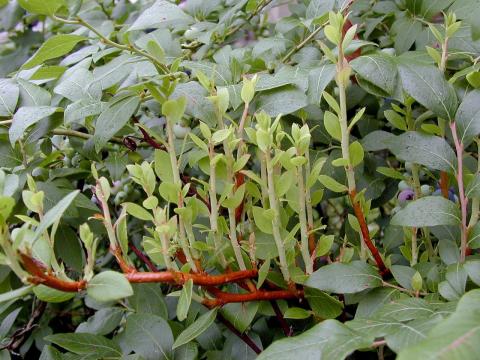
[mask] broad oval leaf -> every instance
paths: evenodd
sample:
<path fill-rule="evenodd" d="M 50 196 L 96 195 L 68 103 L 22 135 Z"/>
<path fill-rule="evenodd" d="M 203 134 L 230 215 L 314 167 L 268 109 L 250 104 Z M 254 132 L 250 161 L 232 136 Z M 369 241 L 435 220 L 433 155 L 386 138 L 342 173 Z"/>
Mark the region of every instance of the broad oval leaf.
<path fill-rule="evenodd" d="M 403 88 L 407 93 L 417 101 L 428 109 L 432 111 L 438 116 L 447 120 L 453 120 L 458 106 L 457 97 L 453 86 L 447 82 L 442 72 L 436 66 L 415 62 L 407 57 L 400 62 L 398 69 Z"/>
<path fill-rule="evenodd" d="M 381 52 L 370 55 L 364 55 L 359 57 L 351 62 L 351 65 L 356 74 L 364 80 L 374 85 L 377 90 L 374 94 L 378 94 L 378 92 L 383 92 L 387 95 L 392 95 L 395 91 L 397 80 L 397 68 L 393 58 Z M 366 86 L 365 89 L 370 92 L 371 87 Z M 359 85 L 363 85 L 361 81 Z"/>
<path fill-rule="evenodd" d="M 474 137 L 480 134 L 480 90 L 473 90 L 464 97 L 456 113 L 456 117 L 455 121 L 459 136 L 459 140 L 463 143 L 465 147 L 473 141 Z"/>
<path fill-rule="evenodd" d="M 275 342 L 266 349 L 258 356 L 257 360 L 290 360 L 293 358 L 299 358 L 307 360 L 328 359 L 344 359 L 351 353 L 356 350 L 361 348 L 370 346 L 373 338 L 364 335 L 349 328 L 343 324 L 335 320 L 326 320 L 301 334 L 297 336 L 283 339 Z"/>
<path fill-rule="evenodd" d="M 408 226 L 413 227 L 419 227 L 443 225 L 457 225 L 461 222 L 461 217 L 459 209 L 455 203 L 440 196 L 427 196 L 411 202 L 404 208 L 394 215 L 391 221 L 392 225 Z"/>
<path fill-rule="evenodd" d="M 63 334 L 56 334 L 46 337 L 45 340 L 49 341 L 75 354 L 82 355 L 90 355 L 89 358 L 95 357 L 96 358 L 120 358 L 122 355 L 121 349 L 116 342 L 103 336 L 85 333 L 65 333 Z"/>
<path fill-rule="evenodd" d="M 424 340 L 411 347 L 407 348 L 401 349 L 397 359 L 400 360 L 423 359 L 440 360 L 476 360 L 480 355 L 480 325 L 480 290 L 476 289 L 465 294 L 459 301 L 456 311 L 449 317 L 435 326 Z"/>
<path fill-rule="evenodd" d="M 133 314 L 127 317 L 125 328 L 125 342 L 128 348 L 129 348 L 146 360 L 163 360 L 172 359 L 172 348 L 174 340 L 171 329 L 166 320 L 160 317 L 150 314 Z"/>
<path fill-rule="evenodd" d="M 120 100 L 114 100 L 106 110 L 100 114 L 97 120 L 93 140 L 95 144 L 95 148 L 97 152 L 101 150 L 104 145 L 125 125 L 135 112 L 140 102 L 139 96 L 130 96 L 132 97 L 127 97 Z"/>
<path fill-rule="evenodd" d="M 306 282 L 305 285 L 309 287 L 328 292 L 343 294 L 357 293 L 364 290 L 378 287 L 382 285 L 382 280 L 375 268 L 361 261 L 354 261 L 348 264 L 340 263 L 335 263 L 328 265 L 322 267 L 311 275 Z"/>
<path fill-rule="evenodd" d="M 452 173 L 455 171 L 456 163 L 456 157 L 453 150 L 443 138 L 424 134 L 417 132 L 410 131 L 401 135 L 387 139 L 385 142 L 391 152 L 401 159 L 407 161 L 423 165 L 433 169 L 446 171 Z"/>

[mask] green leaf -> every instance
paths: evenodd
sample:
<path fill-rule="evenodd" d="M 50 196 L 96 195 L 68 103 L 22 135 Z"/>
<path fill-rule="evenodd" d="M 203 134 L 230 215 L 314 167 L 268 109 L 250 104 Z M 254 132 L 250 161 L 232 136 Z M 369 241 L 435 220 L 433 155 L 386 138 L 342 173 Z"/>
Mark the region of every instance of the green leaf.
<path fill-rule="evenodd" d="M 326 175 L 320 175 L 318 178 L 319 182 L 323 184 L 326 188 L 334 192 L 339 192 L 337 193 L 349 191 L 348 190 L 348 189 L 345 185 L 341 184 L 332 178 Z"/>
<path fill-rule="evenodd" d="M 175 24 L 176 26 L 182 23 L 188 24 L 193 22 L 193 18 L 187 14 L 179 7 L 165 0 L 157 0 L 152 6 L 144 10 L 134 22 L 129 29 L 129 31 L 138 30 L 143 30 L 149 28 Z M 163 14 L 160 16 L 157 14 Z"/>
<path fill-rule="evenodd" d="M 329 295 L 324 292 L 317 289 L 306 287 L 305 290 L 305 296 L 312 310 L 316 316 L 325 319 L 335 318 L 341 314 L 343 307 L 343 303 L 338 300 L 334 297 Z"/>
<path fill-rule="evenodd" d="M 257 104 L 257 110 L 262 110 L 272 117 L 275 117 L 281 114 L 286 115 L 301 109 L 307 105 L 307 98 L 304 92 L 292 86 L 286 86 L 281 88 L 262 92 L 258 97 Z"/>
<path fill-rule="evenodd" d="M 163 182 L 162 182 L 159 187 L 159 192 L 162 197 L 167 201 L 172 203 L 176 203 L 178 202 L 178 198 L 180 191 L 180 187 L 173 183 Z"/>
<path fill-rule="evenodd" d="M 56 205 L 46 212 L 38 227 L 36 228 L 34 236 L 32 240 L 32 244 L 33 243 L 38 240 L 51 225 L 60 220 L 63 214 L 72 203 L 80 191 L 76 190 L 63 197 Z"/>
<path fill-rule="evenodd" d="M 125 344 L 136 353 L 140 355 L 146 360 L 167 360 L 172 359 L 172 348 L 174 339 L 169 325 L 163 318 L 150 314 L 131 314 L 127 319 L 125 326 Z"/>
<path fill-rule="evenodd" d="M 432 111 L 438 116 L 447 120 L 453 120 L 458 106 L 456 93 L 451 84 L 447 82 L 442 72 L 437 67 L 413 62 L 411 59 L 407 58 L 399 63 L 399 72 L 403 87 L 406 92 L 417 101 L 428 109 Z"/>
<path fill-rule="evenodd" d="M 105 145 L 117 132 L 123 128 L 134 114 L 139 106 L 140 100 L 138 96 L 130 96 L 119 100 L 114 99 L 106 110 L 101 113 L 96 122 L 95 132 L 93 138 L 95 149 L 98 153 Z"/>
<path fill-rule="evenodd" d="M 51 303 L 59 303 L 67 301 L 73 298 L 77 294 L 69 292 L 65 292 L 58 290 L 43 285 L 39 285 L 35 287 L 34 286 L 33 291 L 37 298 L 43 301 Z"/>
<path fill-rule="evenodd" d="M 267 216 L 266 211 L 265 209 L 255 206 L 252 208 L 255 224 L 261 231 L 267 234 L 272 234 L 273 230 L 272 229 L 272 223 L 271 218 Z"/>
<path fill-rule="evenodd" d="M 286 310 L 283 315 L 285 319 L 305 319 L 311 316 L 311 312 L 305 309 L 297 307 L 291 307 Z"/>
<path fill-rule="evenodd" d="M 477 173 L 469 182 L 467 188 L 466 186 L 465 195 L 468 198 L 480 198 L 480 174 Z"/>
<path fill-rule="evenodd" d="M 65 5 L 65 0 L 50 0 L 46 1 L 38 0 L 18 0 L 21 7 L 33 14 L 48 15 L 52 15 L 61 7 Z"/>
<path fill-rule="evenodd" d="M 466 78 L 470 85 L 471 85 L 476 89 L 480 88 L 480 72 L 478 71 L 474 71 L 476 72 L 472 72 L 467 75 Z"/>
<path fill-rule="evenodd" d="M 419 227 L 445 225 L 458 225 L 461 220 L 460 212 L 456 204 L 440 196 L 427 196 L 411 202 L 404 208 L 394 215 L 391 221 L 392 225 L 408 226 L 413 227 Z"/>
<path fill-rule="evenodd" d="M 390 269 L 395 279 L 398 283 L 401 286 L 407 289 L 412 289 L 412 279 L 414 276 L 416 272 L 416 270 L 410 267 L 401 265 L 392 265 Z"/>
<path fill-rule="evenodd" d="M 384 114 L 387 120 L 396 128 L 401 130 L 406 131 L 407 129 L 406 123 L 404 117 L 403 117 L 395 111 L 393 110 L 385 110 Z"/>
<path fill-rule="evenodd" d="M 181 292 L 176 311 L 178 321 L 182 321 L 187 318 L 188 312 L 190 308 L 192 298 L 193 286 L 193 282 L 190 278 L 184 285 Z"/>
<path fill-rule="evenodd" d="M 401 349 L 398 355 L 398 360 L 424 359 L 453 360 L 459 359 L 464 360 L 473 360 L 477 359 L 480 352 L 480 328 L 478 325 L 480 321 L 480 290 L 476 289 L 465 294 L 459 301 L 456 311 L 450 316 L 435 326 L 424 340 L 411 347 Z"/>
<path fill-rule="evenodd" d="M 370 55 L 364 55 L 357 58 L 350 63 L 357 76 L 359 76 L 365 81 L 367 81 L 388 95 L 393 95 L 397 84 L 397 70 L 396 65 L 392 57 L 380 52 Z M 367 87 L 366 90 L 368 91 L 371 89 Z M 362 85 L 363 81 L 359 83 Z M 375 92 L 374 95 L 378 95 Z"/>
<path fill-rule="evenodd" d="M 164 182 L 168 182 L 173 183 L 173 175 L 170 157 L 166 151 L 157 149 L 155 152 L 155 162 L 154 166 L 155 172 L 160 179 Z"/>
<path fill-rule="evenodd" d="M 456 123 L 459 139 L 463 143 L 466 148 L 480 132 L 480 90 L 475 90 L 468 93 L 463 99 L 456 113 Z"/>
<path fill-rule="evenodd" d="M 3 303 L 22 298 L 24 298 L 29 294 L 31 293 L 33 289 L 33 285 L 29 285 L 23 287 L 0 294 L 0 304 Z"/>
<path fill-rule="evenodd" d="M 186 97 L 182 96 L 175 100 L 169 100 L 165 102 L 162 106 L 162 112 L 172 124 L 179 123 L 181 119 L 185 112 L 187 101 Z"/>
<path fill-rule="evenodd" d="M 269 258 L 264 261 L 259 270 L 258 273 L 257 289 L 260 289 L 267 277 L 270 269 L 271 259 Z"/>
<path fill-rule="evenodd" d="M 119 358 L 123 355 L 120 348 L 114 341 L 102 336 L 85 333 L 65 333 L 63 334 L 56 334 L 48 336 L 44 339 L 62 348 L 79 355 L 86 355 L 95 356 L 95 358 Z"/>
<path fill-rule="evenodd" d="M 118 327 L 124 315 L 125 310 L 118 307 L 107 307 L 99 309 L 93 316 L 88 318 L 88 320 L 78 325 L 75 331 L 77 333 L 91 333 L 97 335 L 105 335 L 109 334 Z"/>
<path fill-rule="evenodd" d="M 153 216 L 145 209 L 139 205 L 138 205 L 134 203 L 128 202 L 123 204 L 123 205 L 126 209 L 127 213 L 141 220 L 148 221 L 153 221 Z"/>
<path fill-rule="evenodd" d="M 322 97 L 322 94 L 325 89 L 334 78 L 336 71 L 334 64 L 325 64 L 317 68 L 310 70 L 308 80 L 308 92 L 307 90 L 308 102 L 311 104 L 319 105 Z"/>
<path fill-rule="evenodd" d="M 27 129 L 41 120 L 51 115 L 56 112 L 59 108 L 48 106 L 29 106 L 27 107 L 22 107 L 15 113 L 12 124 L 9 130 L 9 136 L 10 142 L 13 146 L 16 141 L 20 139 L 24 136 Z"/>
<path fill-rule="evenodd" d="M 116 301 L 133 295 L 133 290 L 129 282 L 123 274 L 112 271 L 105 271 L 96 275 L 88 282 L 87 289 L 87 294 L 97 301 L 102 302 Z"/>
<path fill-rule="evenodd" d="M 134 284 L 132 285 L 134 292 L 134 294 L 128 298 L 128 302 L 131 308 L 132 308 L 137 312 L 135 313 L 152 314 L 167 319 L 168 315 L 167 306 L 165 302 L 161 287 L 155 284 L 142 283 L 144 284 Z"/>
<path fill-rule="evenodd" d="M 321 235 L 321 236 L 318 242 L 316 250 L 316 256 L 318 257 L 326 255 L 330 250 L 333 244 L 334 240 L 334 235 Z"/>
<path fill-rule="evenodd" d="M 215 308 L 202 315 L 192 324 L 179 334 L 175 341 L 173 345 L 173 349 L 175 349 L 182 345 L 183 345 L 193 340 L 206 331 L 212 324 L 215 321 L 218 309 Z"/>
<path fill-rule="evenodd" d="M 341 141 L 342 134 L 339 120 L 337 116 L 331 112 L 327 110 L 324 114 L 324 124 L 325 128 L 331 137 L 335 139 L 336 140 Z"/>
<path fill-rule="evenodd" d="M 82 122 L 86 117 L 98 115 L 107 109 L 107 104 L 94 99 L 83 99 L 72 103 L 67 106 L 64 113 L 64 118 L 65 124 L 69 124 L 75 122 Z"/>
<path fill-rule="evenodd" d="M 323 267 L 313 273 L 308 279 L 305 284 L 306 286 L 328 292 L 343 294 L 347 294 L 359 292 L 364 290 L 378 287 L 382 285 L 382 280 L 375 268 L 361 261 L 354 261 L 348 264 L 340 263 L 334 263 Z"/>
<path fill-rule="evenodd" d="M 87 39 L 86 37 L 72 34 L 60 34 L 48 38 L 45 42 L 37 51 L 22 67 L 24 69 L 30 69 L 36 66 L 44 63 L 45 61 L 63 56 L 69 52 L 74 48 L 76 44 Z"/>
<path fill-rule="evenodd" d="M 422 23 L 416 20 L 409 16 L 403 16 L 396 20 L 393 25 L 392 30 L 396 33 L 394 46 L 397 53 L 400 54 L 405 52 L 409 50 L 422 31 Z"/>
<path fill-rule="evenodd" d="M 258 356 L 257 360 L 291 360 L 292 358 L 311 359 L 345 359 L 349 354 L 358 349 L 369 347 L 373 339 L 351 329 L 336 320 L 326 320 L 301 334 L 297 336 L 276 341 L 266 349 Z"/>
<path fill-rule="evenodd" d="M 362 146 L 358 141 L 354 141 L 356 142 L 352 142 L 349 146 L 350 158 L 351 165 L 354 167 L 358 165 L 363 162 L 364 156 L 364 151 Z"/>
<path fill-rule="evenodd" d="M 15 199 L 11 197 L 3 196 L 0 195 L 0 222 L 6 222 L 6 221 L 11 214 L 12 211 L 15 206 Z"/>
<path fill-rule="evenodd" d="M 18 85 L 10 79 L 0 79 L 0 116 L 13 116 L 14 111 L 18 101 L 20 91 Z"/>
<path fill-rule="evenodd" d="M 447 142 L 442 138 L 434 136 L 422 134 L 417 132 L 410 131 L 398 136 L 389 139 L 385 142 L 392 153 L 402 160 L 411 162 L 423 165 L 433 169 L 446 171 L 454 174 L 456 164 L 456 157 L 454 152 Z"/>
<path fill-rule="evenodd" d="M 3 339 L 6 337 L 12 328 L 17 317 L 22 309 L 21 308 L 17 308 L 8 314 L 2 321 L 0 327 L 0 338 Z"/>
<path fill-rule="evenodd" d="M 231 303 L 226 305 L 222 307 L 221 311 L 222 315 L 234 325 L 234 327 L 243 334 L 250 325 L 254 319 L 257 313 L 259 306 L 259 302 L 250 302 L 248 303 Z"/>

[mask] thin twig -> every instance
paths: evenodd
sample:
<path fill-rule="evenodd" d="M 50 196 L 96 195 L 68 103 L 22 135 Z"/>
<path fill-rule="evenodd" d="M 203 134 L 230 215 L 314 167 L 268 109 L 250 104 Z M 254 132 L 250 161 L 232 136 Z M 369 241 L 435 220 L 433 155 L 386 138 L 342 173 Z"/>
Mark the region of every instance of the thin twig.
<path fill-rule="evenodd" d="M 224 318 L 222 314 L 218 313 L 217 314 L 217 319 L 224 324 L 227 329 L 238 337 L 253 350 L 256 354 L 260 354 L 262 350 L 258 347 L 255 343 L 247 334 L 243 333 L 243 334 L 238 331 L 232 323 L 225 318 Z"/>
<path fill-rule="evenodd" d="M 293 327 L 289 326 L 284 317 L 279 306 L 277 301 L 271 299 L 270 303 L 276 315 L 276 317 L 285 335 L 285 336 L 289 337 L 293 335 Z"/>

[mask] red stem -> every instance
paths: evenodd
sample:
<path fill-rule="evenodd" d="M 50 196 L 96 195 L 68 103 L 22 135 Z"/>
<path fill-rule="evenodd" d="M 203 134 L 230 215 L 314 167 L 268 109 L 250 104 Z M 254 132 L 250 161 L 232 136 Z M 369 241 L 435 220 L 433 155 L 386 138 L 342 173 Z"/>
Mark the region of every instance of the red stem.
<path fill-rule="evenodd" d="M 125 274 L 128 280 L 133 283 L 150 283 L 154 282 L 182 284 L 191 279 L 194 284 L 204 286 L 216 286 L 256 277 L 258 272 L 255 270 L 245 270 L 218 275 L 198 274 L 185 273 L 176 271 L 148 272 L 133 272 Z"/>
<path fill-rule="evenodd" d="M 216 299 L 205 299 L 203 302 L 204 305 L 211 307 L 221 306 L 230 303 L 246 302 L 251 301 L 273 300 L 284 299 L 303 298 L 304 295 L 303 290 L 287 290 L 265 291 L 262 290 L 250 293 L 241 294 L 235 293 L 227 293 L 219 290 L 215 292 Z"/>
<path fill-rule="evenodd" d="M 293 327 L 289 326 L 285 319 L 277 302 L 278 301 L 271 300 L 270 303 L 276 315 L 276 317 L 279 323 L 282 328 L 285 335 L 285 336 L 290 337 L 293 335 Z"/>
<path fill-rule="evenodd" d="M 450 125 L 451 130 L 455 146 L 457 157 L 457 168 L 456 177 L 458 185 L 460 205 L 461 207 L 461 238 L 460 261 L 464 263 L 468 249 L 467 242 L 467 212 L 468 198 L 466 198 L 465 193 L 463 179 L 463 143 L 459 139 L 457 133 L 456 124 L 454 120 Z"/>
<path fill-rule="evenodd" d="M 130 248 L 142 262 L 144 262 L 148 269 L 153 272 L 158 272 L 159 270 L 150 260 L 145 254 L 136 247 L 133 243 L 129 243 L 129 246 Z"/>
<path fill-rule="evenodd" d="M 22 263 L 26 271 L 33 275 L 29 280 L 35 284 L 42 284 L 49 287 L 59 290 L 67 292 L 78 292 L 86 288 L 87 283 L 83 280 L 77 281 L 72 281 L 64 280 L 60 279 L 51 273 L 44 264 L 37 260 L 25 254 L 21 254 Z"/>
<path fill-rule="evenodd" d="M 260 354 L 262 350 L 257 346 L 249 336 L 238 331 L 232 323 L 226 319 L 219 313 L 217 313 L 217 319 L 221 322 L 234 334 L 238 337 L 250 347 L 256 354 Z"/>
<path fill-rule="evenodd" d="M 382 277 L 386 277 L 390 274 L 390 270 L 386 267 L 380 254 L 378 250 L 373 243 L 370 237 L 368 228 L 362 208 L 360 202 L 355 199 L 356 195 L 356 191 L 352 190 L 349 195 L 351 200 L 354 211 L 359 223 L 363 239 L 363 240 L 374 258 L 375 261 Z"/>

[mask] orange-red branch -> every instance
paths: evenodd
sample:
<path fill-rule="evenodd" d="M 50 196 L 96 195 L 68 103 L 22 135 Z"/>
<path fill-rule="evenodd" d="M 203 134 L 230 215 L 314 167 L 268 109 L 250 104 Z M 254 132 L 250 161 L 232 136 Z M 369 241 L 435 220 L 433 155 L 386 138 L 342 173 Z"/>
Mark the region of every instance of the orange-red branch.
<path fill-rule="evenodd" d="M 257 270 L 245 270 L 218 275 L 198 274 L 185 273 L 173 271 L 153 272 L 133 272 L 125 274 L 128 280 L 133 283 L 149 283 L 153 282 L 182 284 L 191 279 L 194 284 L 202 286 L 215 286 L 257 277 Z"/>
<path fill-rule="evenodd" d="M 389 269 L 385 265 L 381 256 L 378 250 L 373 243 L 370 237 L 368 228 L 362 208 L 360 202 L 355 200 L 356 194 L 356 190 L 352 190 L 349 195 L 351 200 L 355 215 L 359 223 L 362 235 L 364 242 L 368 248 L 374 259 L 376 263 L 379 270 L 381 276 L 384 277 L 390 273 Z"/>
<path fill-rule="evenodd" d="M 42 284 L 49 287 L 62 291 L 69 292 L 78 292 L 86 288 L 86 283 L 84 280 L 76 281 L 69 281 L 60 279 L 47 270 L 44 264 L 33 258 L 25 254 L 21 254 L 22 262 L 24 267 L 26 271 L 30 273 L 32 276 L 29 280 L 33 283 L 38 284 Z"/>
<path fill-rule="evenodd" d="M 304 294 L 303 290 L 284 290 L 264 291 L 262 290 L 254 292 L 241 294 L 237 293 L 227 293 L 219 290 L 215 292 L 216 299 L 204 299 L 203 304 L 209 307 L 213 307 L 220 306 L 230 303 L 234 303 L 254 301 L 275 300 L 284 299 L 288 299 L 303 298 Z"/>

